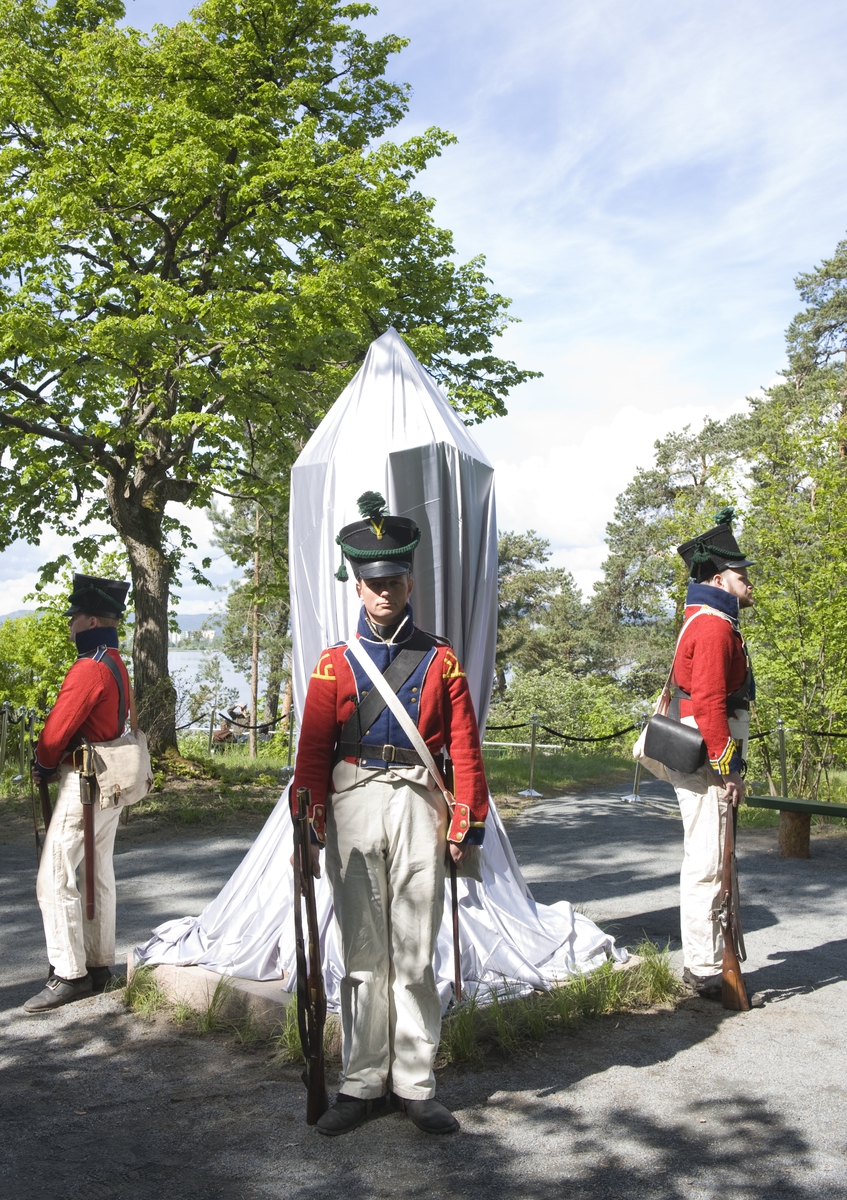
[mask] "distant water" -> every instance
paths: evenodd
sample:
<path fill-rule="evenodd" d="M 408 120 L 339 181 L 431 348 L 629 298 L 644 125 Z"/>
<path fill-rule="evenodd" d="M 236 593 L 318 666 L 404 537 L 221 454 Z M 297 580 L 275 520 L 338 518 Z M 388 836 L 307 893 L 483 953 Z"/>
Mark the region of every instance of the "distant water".
<path fill-rule="evenodd" d="M 172 675 L 177 674 L 176 684 L 180 692 L 193 690 L 196 678 L 202 666 L 212 655 L 199 650 L 181 650 L 169 647 L 169 670 Z M 239 702 L 249 703 L 250 693 L 249 680 L 239 673 L 227 657 L 220 652 L 213 652 L 219 655 L 221 673 L 224 680 L 224 687 L 235 690 Z M 263 682 L 260 671 L 260 689 Z"/>

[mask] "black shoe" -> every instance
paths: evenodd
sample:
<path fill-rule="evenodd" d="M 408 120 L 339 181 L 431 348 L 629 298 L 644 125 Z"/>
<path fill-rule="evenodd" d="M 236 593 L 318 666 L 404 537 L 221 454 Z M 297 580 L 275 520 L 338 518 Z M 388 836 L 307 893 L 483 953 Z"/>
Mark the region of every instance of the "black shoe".
<path fill-rule="evenodd" d="M 54 975 L 48 981 L 44 989 L 24 1004 L 24 1010 L 29 1013 L 36 1013 L 50 1011 L 66 1004 L 92 995 L 92 981 L 90 975 L 86 975 L 74 980 L 66 980 Z"/>
<path fill-rule="evenodd" d="M 317 1131 L 328 1136 L 336 1136 L 349 1132 L 367 1120 L 383 1115 L 388 1111 L 387 1097 L 383 1096 L 372 1100 L 365 1100 L 339 1093 L 336 1097 L 335 1104 L 322 1115 L 316 1124 Z"/>
<path fill-rule="evenodd" d="M 109 981 L 112 977 L 111 972 L 108 966 L 102 966 L 96 967 L 88 966 L 87 969 L 92 981 L 92 990 L 93 994 L 100 994 L 105 992 Z"/>
<path fill-rule="evenodd" d="M 432 1134 L 448 1134 L 458 1131 L 460 1127 L 459 1122 L 445 1106 L 435 1099 L 411 1100 L 396 1096 L 396 1101 L 416 1126 L 423 1131 Z"/>
<path fill-rule="evenodd" d="M 695 974 L 686 967 L 683 972 L 683 980 L 692 990 L 696 994 L 704 999 L 721 1001 L 722 997 L 722 975 L 700 976 Z"/>

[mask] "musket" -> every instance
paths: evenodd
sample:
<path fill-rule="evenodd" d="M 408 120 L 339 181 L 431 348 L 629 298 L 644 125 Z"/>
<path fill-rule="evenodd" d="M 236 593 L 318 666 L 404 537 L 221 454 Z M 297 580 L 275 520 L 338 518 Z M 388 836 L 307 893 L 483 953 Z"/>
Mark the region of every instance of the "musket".
<path fill-rule="evenodd" d="M 83 739 L 81 746 L 74 753 L 74 764 L 79 776 L 80 798 L 83 811 L 83 837 L 85 888 L 85 912 L 87 920 L 93 920 L 95 915 L 95 851 L 94 804 L 96 793 L 96 776 L 93 769 L 92 754 L 90 743 Z M 77 766 L 77 755 L 79 755 L 79 766 Z"/>
<path fill-rule="evenodd" d="M 720 920 L 723 932 L 722 983 L 722 1003 L 724 1008 L 736 1011 L 749 1011 L 751 1007 L 740 965 L 746 958 L 739 908 L 735 841 L 737 818 L 737 806 L 730 804 L 727 815 L 720 899 L 720 906 L 713 915 Z"/>
<path fill-rule="evenodd" d="M 309 789 L 301 788 L 297 790 L 297 813 L 294 822 L 294 909 L 297 981 L 297 1014 L 301 1045 L 306 1065 L 302 1077 L 307 1089 L 306 1122 L 313 1126 L 328 1108 L 325 1079 L 324 1047 L 323 1043 L 326 1014 L 326 998 L 322 973 L 320 943 L 315 894 L 315 882 L 311 867 L 311 841 L 308 814 L 310 799 Z M 308 955 L 304 939 L 301 905 L 301 897 L 305 901 L 308 935 Z"/>
<path fill-rule="evenodd" d="M 454 955 L 454 983 L 455 1005 L 461 1004 L 462 998 L 461 957 L 459 926 L 459 912 L 457 882 L 457 872 L 456 863 L 448 849 L 448 856 L 451 890 L 452 914 L 453 947 Z"/>
<path fill-rule="evenodd" d="M 456 1005 L 461 1004 L 462 998 L 461 954 L 457 879 L 457 867 L 448 845 L 447 858 L 450 878 L 454 969 L 454 1000 Z M 447 787 L 453 792 L 453 763 L 448 759 L 445 763 L 445 772 Z"/>

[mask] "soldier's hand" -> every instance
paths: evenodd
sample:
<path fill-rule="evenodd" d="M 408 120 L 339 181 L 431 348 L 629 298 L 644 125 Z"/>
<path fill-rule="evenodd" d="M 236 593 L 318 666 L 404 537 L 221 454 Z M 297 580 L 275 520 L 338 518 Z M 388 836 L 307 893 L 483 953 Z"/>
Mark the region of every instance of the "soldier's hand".
<path fill-rule="evenodd" d="M 316 844 L 312 843 L 310 847 L 311 873 L 316 878 L 321 878 L 320 855 L 320 846 Z M 291 854 L 290 861 L 293 867 L 294 864 L 294 853 Z"/>
<path fill-rule="evenodd" d="M 745 784 L 739 772 L 733 772 L 728 775 L 721 777 L 724 785 L 724 797 L 732 806 L 736 807 L 743 801 L 745 793 Z"/>
<path fill-rule="evenodd" d="M 37 785 L 42 779 L 48 782 L 54 782 L 58 777 L 58 771 L 54 771 L 49 774 L 45 774 L 33 768 L 31 772 L 31 776 L 34 783 Z"/>
<path fill-rule="evenodd" d="M 449 842 L 449 852 L 454 862 L 459 865 L 472 859 L 477 853 L 480 848 L 476 845 L 462 845 L 457 843 Z"/>

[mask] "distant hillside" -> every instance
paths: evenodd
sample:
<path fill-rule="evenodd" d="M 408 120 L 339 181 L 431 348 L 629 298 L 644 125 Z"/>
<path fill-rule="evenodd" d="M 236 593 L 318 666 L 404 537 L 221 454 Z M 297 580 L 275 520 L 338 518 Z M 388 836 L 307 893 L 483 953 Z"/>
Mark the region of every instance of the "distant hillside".
<path fill-rule="evenodd" d="M 199 632 L 207 620 L 211 623 L 213 618 L 220 618 L 221 614 L 209 613 L 202 613 L 198 614 L 178 614 L 179 629 L 183 633 Z M 19 609 L 0 615 L 0 625 L 6 620 L 18 618 L 29 615 L 33 615 L 36 611 L 35 609 Z M 128 622 L 132 624 L 132 614 Z"/>

